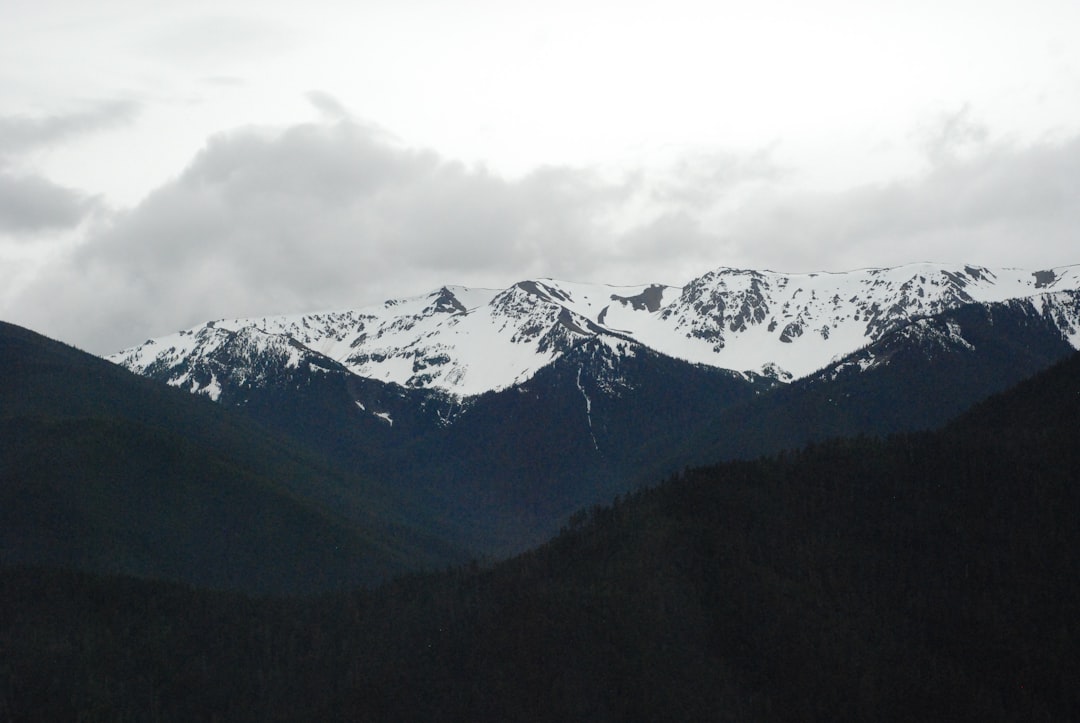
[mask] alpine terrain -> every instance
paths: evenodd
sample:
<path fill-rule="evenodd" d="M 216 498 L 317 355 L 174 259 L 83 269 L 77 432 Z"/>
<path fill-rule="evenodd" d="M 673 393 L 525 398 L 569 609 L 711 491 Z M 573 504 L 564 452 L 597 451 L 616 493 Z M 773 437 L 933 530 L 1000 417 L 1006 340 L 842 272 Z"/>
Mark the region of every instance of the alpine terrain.
<path fill-rule="evenodd" d="M 244 410 L 269 426 L 319 450 L 329 459 L 393 484 L 446 534 L 483 552 L 502 555 L 545 540 L 575 509 L 605 501 L 691 462 L 755 456 L 830 436 L 860 433 L 882 434 L 940 425 L 977 401 L 1036 372 L 1080 347 L 1080 266 L 1032 270 L 924 263 L 837 273 L 796 274 L 718 268 L 679 288 L 656 283 L 622 287 L 533 279 L 499 290 L 445 286 L 425 296 L 390 300 L 376 306 L 333 312 L 213 321 L 118 352 L 108 359 L 140 374 Z"/>

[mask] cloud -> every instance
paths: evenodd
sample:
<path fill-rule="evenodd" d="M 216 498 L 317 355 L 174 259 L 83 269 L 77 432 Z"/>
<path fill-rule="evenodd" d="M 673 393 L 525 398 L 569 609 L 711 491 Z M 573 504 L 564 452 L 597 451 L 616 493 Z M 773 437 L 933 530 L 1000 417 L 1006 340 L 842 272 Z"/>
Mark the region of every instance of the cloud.
<path fill-rule="evenodd" d="M 735 253 L 784 270 L 831 270 L 922 261 L 984 263 L 988 265 L 1045 266 L 1080 263 L 1080 203 L 1080 136 L 1061 142 L 1022 146 L 1005 143 L 983 143 L 977 152 L 953 157 L 917 177 L 859 187 L 836 193 L 764 193 L 728 218 L 728 234 L 737 241 Z"/>
<path fill-rule="evenodd" d="M 655 186 L 652 196 L 661 203 L 684 206 L 695 209 L 701 209 L 709 207 L 738 187 L 757 182 L 774 183 L 783 179 L 788 172 L 773 159 L 774 146 L 747 153 L 721 152 L 713 151 L 683 155 L 670 170 L 669 177 Z"/>
<path fill-rule="evenodd" d="M 21 306 L 32 311 L 51 333 L 101 353 L 211 318 L 358 305 L 446 283 L 501 284 L 543 273 L 579 277 L 590 274 L 618 252 L 600 218 L 623 201 L 632 189 L 581 170 L 545 167 L 515 181 L 441 157 L 433 152 L 399 147 L 377 131 L 351 121 L 292 126 L 276 134 L 246 129 L 214 137 L 177 179 L 157 189 L 135 208 L 114 218 L 24 293 Z"/>
<path fill-rule="evenodd" d="M 988 139 L 989 131 L 986 125 L 973 117 L 970 104 L 965 104 L 953 112 L 940 114 L 931 122 L 919 128 L 914 134 L 927 157 L 933 165 L 942 165 L 954 162 L 963 157 L 968 157 L 981 149 Z"/>
<path fill-rule="evenodd" d="M 10 233 L 15 239 L 25 239 L 27 234 L 77 226 L 89 212 L 97 206 L 96 202 L 78 191 L 57 185 L 42 177 L 31 175 L 16 175 L 0 170 L 0 232 Z"/>
<path fill-rule="evenodd" d="M 86 109 L 69 113 L 45 116 L 9 115 L 0 117 L 0 232 L 18 241 L 26 241 L 44 231 L 72 228 L 79 225 L 92 211 L 101 208 L 98 200 L 80 191 L 59 185 L 37 173 L 15 170 L 22 156 L 42 148 L 49 148 L 82 136 L 130 121 L 139 110 L 138 104 L 130 100 L 112 100 L 97 103 Z"/>
<path fill-rule="evenodd" d="M 99 102 L 87 109 L 63 114 L 39 117 L 22 115 L 0 116 L 0 158 L 19 154 L 42 147 L 51 146 L 74 137 L 108 128 L 131 121 L 139 111 L 139 104 L 130 100 L 112 100 Z"/>
<path fill-rule="evenodd" d="M 1025 147 L 983 142 L 977 150 L 910 178 L 833 193 L 793 192 L 767 153 L 742 157 L 719 154 L 684 163 L 657 175 L 643 170 L 614 179 L 584 168 L 544 167 L 514 180 L 425 151 L 403 147 L 384 133 L 352 120 L 323 121 L 268 132 L 246 128 L 213 137 L 178 178 L 158 188 L 136 207 L 97 225 L 82 245 L 50 266 L 8 306 L 10 319 L 102 354 L 210 319 L 352 307 L 396 296 L 425 292 L 445 283 L 502 287 L 521 279 L 540 276 L 612 283 L 682 283 L 719 265 L 798 271 L 833 270 L 931 260 L 1046 267 L 1075 262 L 1076 229 L 1080 227 L 1080 139 Z M 716 202 L 736 188 L 735 202 Z"/>
<path fill-rule="evenodd" d="M 323 116 L 326 120 L 333 121 L 339 121 L 351 119 L 351 113 L 337 98 L 330 94 L 319 90 L 312 90 L 307 93 L 305 97 Z"/>

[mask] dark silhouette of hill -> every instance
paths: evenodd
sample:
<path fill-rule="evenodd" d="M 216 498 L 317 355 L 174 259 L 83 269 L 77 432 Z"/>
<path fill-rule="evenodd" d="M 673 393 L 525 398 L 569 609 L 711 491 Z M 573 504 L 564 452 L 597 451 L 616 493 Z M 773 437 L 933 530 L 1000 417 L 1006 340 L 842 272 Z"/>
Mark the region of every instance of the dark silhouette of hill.
<path fill-rule="evenodd" d="M 375 582 L 405 571 L 457 559 L 451 548 L 416 532 L 396 516 L 394 501 L 384 489 L 328 467 L 234 412 L 134 375 L 110 363 L 15 326 L 0 323 L 0 564 L 50 564 L 98 572 L 121 573 L 257 592 L 309 592 Z"/>
<path fill-rule="evenodd" d="M 308 600 L 261 600 L 147 582 L 27 569 L 7 570 L 0 579 L 1 713 L 12 719 L 291 720 L 979 720 L 1075 720 L 1080 718 L 1080 492 L 1076 480 L 1080 463 L 1080 356 L 1075 355 L 1021 385 L 986 401 L 939 431 L 825 442 L 775 457 L 686 470 L 657 486 L 576 515 L 557 538 L 530 552 L 492 567 L 410 576 L 372 590 Z"/>

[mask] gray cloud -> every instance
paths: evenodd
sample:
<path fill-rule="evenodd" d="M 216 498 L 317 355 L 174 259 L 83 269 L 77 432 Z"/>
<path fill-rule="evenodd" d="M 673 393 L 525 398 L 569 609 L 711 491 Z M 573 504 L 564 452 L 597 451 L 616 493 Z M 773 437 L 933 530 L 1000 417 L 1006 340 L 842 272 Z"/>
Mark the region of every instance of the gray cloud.
<path fill-rule="evenodd" d="M 129 100 L 101 101 L 84 110 L 48 116 L 0 116 L 0 231 L 19 241 L 30 240 L 28 234 L 75 227 L 90 213 L 101 206 L 97 200 L 77 190 L 62 186 L 38 174 L 17 172 L 14 168 L 22 155 L 39 149 L 58 145 L 77 137 L 129 122 L 138 111 L 138 104 Z"/>
<path fill-rule="evenodd" d="M 957 111 L 939 114 L 937 118 L 918 129 L 914 134 L 928 159 L 934 165 L 942 165 L 955 162 L 962 157 L 969 156 L 981 149 L 989 137 L 988 127 L 973 116 L 970 104 L 964 104 Z"/>
<path fill-rule="evenodd" d="M 653 191 L 654 198 L 662 203 L 678 204 L 696 209 L 703 209 L 713 204 L 737 187 L 754 182 L 772 183 L 781 180 L 788 172 L 773 159 L 774 148 L 768 147 L 746 154 L 715 151 L 684 156 L 674 164 L 668 179 L 656 185 Z"/>
<path fill-rule="evenodd" d="M 0 156 L 11 156 L 45 146 L 50 146 L 77 136 L 111 127 L 131 121 L 138 112 L 138 104 L 130 100 L 112 100 L 97 103 L 85 110 L 50 116 L 0 116 Z"/>
<path fill-rule="evenodd" d="M 24 294 L 22 306 L 51 318 L 42 328 L 100 353 L 210 318 L 356 305 L 445 283 L 509 283 L 504 280 L 544 273 L 581 277 L 615 252 L 599 216 L 625 199 L 631 188 L 574 169 L 544 168 L 511 182 L 484 169 L 446 160 L 434 153 L 397 147 L 381 134 L 354 122 L 293 126 L 274 136 L 248 129 L 214 137 L 177 179 L 153 192 L 138 207 L 116 217 Z"/>
<path fill-rule="evenodd" d="M 582 168 L 548 167 L 514 180 L 422 150 L 406 149 L 375 129 L 346 120 L 294 126 L 276 133 L 242 130 L 213 137 L 182 174 L 94 232 L 75 252 L 54 264 L 9 307 L 19 312 L 13 319 L 101 354 L 213 318 L 347 307 L 434 288 L 443 283 L 501 286 L 532 276 L 625 283 L 681 283 L 720 264 L 797 271 L 830 270 L 928 260 L 1042 266 L 1075 262 L 1076 230 L 1080 225 L 1080 140 L 1026 147 L 982 143 L 978 151 L 937 166 L 917 178 L 825 195 L 788 191 L 767 156 L 747 159 L 718 155 L 683 166 L 683 186 L 641 172 L 612 180 Z M 714 204 L 716 195 L 747 184 L 755 189 L 734 204 Z"/>
<path fill-rule="evenodd" d="M 24 234 L 76 226 L 98 204 L 78 191 L 57 185 L 39 176 L 22 176 L 0 171 L 0 232 L 7 232 L 17 239 L 25 239 Z"/>
<path fill-rule="evenodd" d="M 305 94 L 306 99 L 328 120 L 333 121 L 347 120 L 351 118 L 351 114 L 347 108 L 334 96 L 326 92 L 318 90 L 312 90 Z"/>
<path fill-rule="evenodd" d="M 838 193 L 764 194 L 729 218 L 728 232 L 737 242 L 735 253 L 748 258 L 767 258 L 766 263 L 786 270 L 817 270 L 829 263 L 833 269 L 896 264 L 925 260 L 1025 266 L 1058 265 L 1080 262 L 1080 136 L 1062 142 L 1020 146 L 980 142 L 980 149 L 964 158 L 953 155 L 918 178 L 865 186 Z"/>

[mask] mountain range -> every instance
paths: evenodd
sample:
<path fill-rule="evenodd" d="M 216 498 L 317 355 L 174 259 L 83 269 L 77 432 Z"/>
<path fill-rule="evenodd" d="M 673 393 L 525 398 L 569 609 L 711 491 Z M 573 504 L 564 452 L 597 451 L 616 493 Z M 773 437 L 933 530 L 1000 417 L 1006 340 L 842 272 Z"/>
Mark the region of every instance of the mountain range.
<path fill-rule="evenodd" d="M 720 268 L 679 287 L 651 284 L 623 287 L 534 279 L 499 290 L 445 286 L 426 295 L 336 312 L 212 321 L 114 354 L 108 359 L 140 374 L 239 410 L 336 465 L 379 479 L 409 500 L 408 517 L 427 520 L 435 533 L 487 556 L 515 553 L 546 540 L 576 509 L 610 500 L 686 465 L 762 455 L 838 435 L 891 433 L 938 426 L 972 404 L 1044 368 L 1080 346 L 1080 266 L 1028 270 L 927 263 L 840 273 L 793 274 Z"/>
<path fill-rule="evenodd" d="M 787 382 L 806 377 L 915 320 L 968 304 L 1030 299 L 1042 313 L 1051 316 L 1074 346 L 1080 345 L 1080 322 L 1075 299 L 1080 287 L 1080 267 L 1070 266 L 1038 271 L 930 264 L 913 265 L 839 273 L 788 274 L 723 268 L 705 274 L 681 288 L 654 284 L 620 287 L 563 282 L 546 279 L 521 281 L 502 291 L 446 286 L 425 296 L 389 300 L 378 306 L 338 312 L 214 321 L 110 355 L 110 359 L 134 371 L 217 398 L 224 384 L 260 384 L 261 370 L 255 360 L 273 357 L 277 364 L 293 368 L 303 361 L 328 370 L 343 367 L 358 376 L 414 389 L 440 391 L 461 400 L 522 384 L 585 338 L 603 342 L 622 357 L 644 348 L 667 357 Z M 244 354 L 252 366 L 214 367 L 215 358 L 241 359 Z"/>
<path fill-rule="evenodd" d="M 1080 407 L 1077 269 L 1031 271 L 919 265 L 892 269 L 796 276 L 720 269 L 679 289 L 655 285 L 618 289 L 536 279 L 496 293 L 451 289 L 362 311 L 213 323 L 123 352 L 111 363 L 22 328 L 0 323 L 0 716 L 15 720 L 1075 720 L 1080 714 L 1077 690 L 1080 582 L 1076 429 Z"/>

